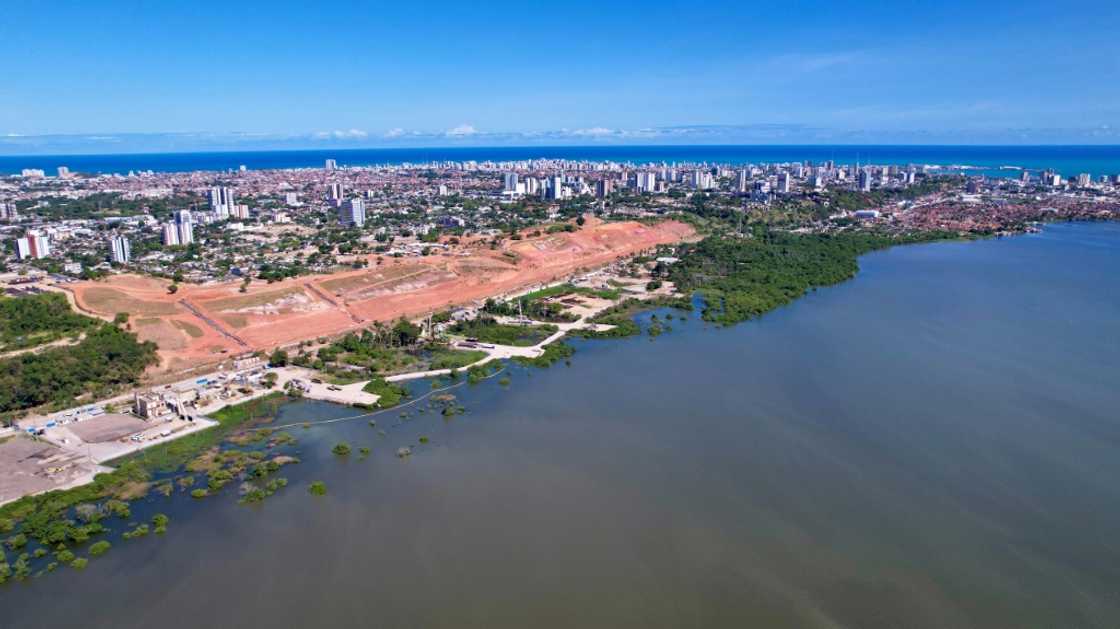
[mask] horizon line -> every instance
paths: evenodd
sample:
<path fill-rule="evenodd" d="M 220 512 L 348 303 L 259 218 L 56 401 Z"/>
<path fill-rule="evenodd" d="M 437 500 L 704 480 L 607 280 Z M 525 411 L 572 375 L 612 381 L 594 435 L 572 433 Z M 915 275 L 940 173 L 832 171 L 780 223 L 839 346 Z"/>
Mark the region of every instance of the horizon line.
<path fill-rule="evenodd" d="M 350 153 L 364 151 L 421 151 L 520 150 L 588 149 L 599 150 L 655 148 L 677 149 L 688 148 L 748 148 L 819 147 L 928 148 L 1087 148 L 1096 149 L 1113 148 L 1120 149 L 1120 143 L 1085 144 L 1081 143 L 1052 143 L 992 144 L 973 143 L 963 144 L 941 143 L 847 143 L 789 142 L 785 143 L 711 143 L 681 144 L 667 143 L 639 144 L 623 143 L 601 144 L 496 145 L 468 145 L 377 146 L 320 148 L 270 148 L 190 150 L 131 151 L 38 153 L 0 153 L 0 159 L 68 157 L 167 155 L 217 155 L 283 153 Z"/>

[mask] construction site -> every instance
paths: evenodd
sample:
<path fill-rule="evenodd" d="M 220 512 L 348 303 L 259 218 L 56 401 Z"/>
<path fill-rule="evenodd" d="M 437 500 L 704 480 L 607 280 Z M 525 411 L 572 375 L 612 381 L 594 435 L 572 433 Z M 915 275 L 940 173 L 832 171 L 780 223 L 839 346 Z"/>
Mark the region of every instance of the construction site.
<path fill-rule="evenodd" d="M 127 312 L 130 326 L 142 340 L 154 341 L 159 347 L 160 373 L 174 373 L 214 364 L 245 352 L 269 350 L 314 338 L 335 335 L 383 321 L 418 316 L 456 306 L 468 305 L 536 285 L 546 284 L 667 244 L 681 242 L 696 236 L 692 227 L 682 222 L 666 221 L 651 225 L 635 222 L 604 222 L 592 219 L 579 230 L 506 240 L 496 247 L 481 238 L 466 238 L 431 255 L 396 258 L 369 255 L 366 268 L 321 275 L 304 276 L 273 283 L 258 282 L 179 286 L 173 290 L 169 281 L 133 275 L 115 275 L 100 281 L 74 283 L 67 287 L 78 310 L 106 319 Z"/>

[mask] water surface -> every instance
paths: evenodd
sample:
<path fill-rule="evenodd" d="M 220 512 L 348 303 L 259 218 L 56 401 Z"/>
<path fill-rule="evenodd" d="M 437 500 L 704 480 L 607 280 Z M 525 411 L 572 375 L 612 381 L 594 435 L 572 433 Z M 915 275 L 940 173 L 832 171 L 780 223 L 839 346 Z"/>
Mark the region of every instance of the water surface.
<path fill-rule="evenodd" d="M 658 163 L 709 163 L 732 164 L 787 163 L 811 160 L 819 164 L 830 159 L 842 164 L 916 164 L 961 165 L 984 168 L 971 174 L 1018 177 L 1019 171 L 998 169 L 1002 166 L 1016 166 L 1034 169 L 1051 168 L 1069 178 L 1086 171 L 1094 176 L 1120 174 L 1120 146 L 981 146 L 859 145 L 678 145 L 674 146 L 560 146 L 384 148 L 321 150 L 277 150 L 110 154 L 44 155 L 0 155 L 0 173 L 18 173 L 25 168 L 41 168 L 53 175 L 57 166 L 68 166 L 74 173 L 124 173 L 143 170 L 166 172 L 236 169 L 243 164 L 251 169 L 322 168 L 326 159 L 336 159 L 339 165 L 357 166 L 448 161 L 499 161 L 545 159 L 606 161 L 637 164 Z"/>
<path fill-rule="evenodd" d="M 121 541 L 87 567 L 0 589 L 5 626 L 18 627 L 482 627 L 1120 627 L 1120 386 L 1120 224 L 1061 224 L 1040 234 L 1000 240 L 910 246 L 867 255 L 856 280 L 818 292 L 755 321 L 724 330 L 706 327 L 695 313 L 659 338 L 580 342 L 572 365 L 542 370 L 511 369 L 508 388 L 494 380 L 455 391 L 468 413 L 447 420 L 430 412 L 404 422 L 394 412 L 378 418 L 385 438 L 363 420 L 296 431 L 304 463 L 283 469 L 292 484 L 259 507 L 238 506 L 232 491 L 197 503 L 184 496 L 154 498 L 133 510 L 138 519 L 158 509 L 173 516 L 168 537 Z M 305 401 L 284 407 L 281 422 L 352 416 L 354 409 Z M 337 440 L 374 448 L 369 460 L 339 460 L 328 451 Z M 432 439 L 404 461 L 392 453 L 422 435 Z M 324 498 L 308 496 L 305 485 L 319 478 L 329 486 Z"/>

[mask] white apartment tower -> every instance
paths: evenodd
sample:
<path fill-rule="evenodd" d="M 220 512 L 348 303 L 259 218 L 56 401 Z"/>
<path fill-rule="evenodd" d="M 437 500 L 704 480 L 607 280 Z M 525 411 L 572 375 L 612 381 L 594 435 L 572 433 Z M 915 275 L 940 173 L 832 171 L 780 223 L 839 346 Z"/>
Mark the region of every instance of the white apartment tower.
<path fill-rule="evenodd" d="M 791 176 L 789 172 L 782 172 L 778 175 L 777 188 L 777 193 L 788 194 L 791 190 Z"/>
<path fill-rule="evenodd" d="M 126 237 L 118 235 L 110 238 L 110 258 L 113 263 L 122 264 L 127 264 L 130 260 L 130 243 Z"/>
<path fill-rule="evenodd" d="M 209 202 L 211 210 L 215 213 L 217 218 L 221 220 L 228 218 L 232 214 L 235 203 L 235 197 L 232 191 L 226 187 L 212 187 L 209 192 Z"/>
<path fill-rule="evenodd" d="M 187 245 L 194 243 L 192 216 L 190 210 L 180 210 L 175 212 L 174 217 L 178 235 L 178 244 Z"/>
<path fill-rule="evenodd" d="M 174 222 L 169 222 L 162 225 L 162 241 L 165 246 L 175 246 L 180 244 L 177 226 Z"/>
<path fill-rule="evenodd" d="M 359 198 L 349 200 L 340 207 L 338 215 L 340 224 L 347 226 L 363 227 L 365 222 L 366 216 L 364 204 L 363 200 Z"/>
<path fill-rule="evenodd" d="M 49 238 L 37 231 L 32 230 L 28 232 L 25 237 L 17 239 L 17 252 L 19 259 L 38 259 L 46 257 L 50 255 L 50 247 Z"/>

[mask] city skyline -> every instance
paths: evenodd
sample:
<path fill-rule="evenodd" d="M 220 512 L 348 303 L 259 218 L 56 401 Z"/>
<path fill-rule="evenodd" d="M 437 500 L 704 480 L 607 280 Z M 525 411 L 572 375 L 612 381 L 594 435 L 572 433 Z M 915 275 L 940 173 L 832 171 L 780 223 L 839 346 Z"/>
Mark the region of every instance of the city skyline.
<path fill-rule="evenodd" d="M 668 3 L 646 3 L 608 11 L 578 2 L 553 15 L 505 2 L 477 8 L 435 3 L 421 21 L 409 7 L 335 7 L 329 12 L 279 5 L 134 8 L 120 1 L 92 7 L 75 4 L 48 11 L 30 3 L 11 8 L 0 38 L 0 55 L 26 62 L 12 65 L 0 89 L 0 153 L 174 151 L 302 148 L 653 144 L 1112 144 L 1120 142 L 1120 48 L 1109 27 L 1118 11 L 1112 4 L 1090 3 L 1071 13 L 1040 2 L 987 4 L 982 12 L 960 1 L 943 3 L 914 14 L 887 13 L 867 3 L 781 5 L 761 11 L 731 4 L 705 5 L 704 10 Z"/>

